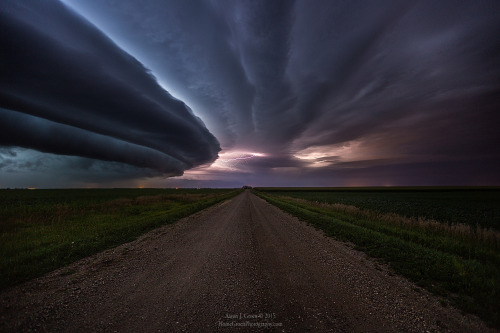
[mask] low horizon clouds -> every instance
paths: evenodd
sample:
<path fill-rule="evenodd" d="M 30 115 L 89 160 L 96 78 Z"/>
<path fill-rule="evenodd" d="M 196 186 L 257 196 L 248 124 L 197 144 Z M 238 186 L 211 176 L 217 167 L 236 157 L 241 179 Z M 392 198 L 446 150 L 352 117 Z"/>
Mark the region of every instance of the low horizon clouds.
<path fill-rule="evenodd" d="M 61 70 L 50 76 L 52 85 L 62 81 L 66 87 L 49 87 L 47 91 L 58 91 L 58 97 L 42 96 L 36 87 L 46 85 L 26 74 L 35 71 L 43 78 L 47 71 L 24 59 L 11 60 L 25 79 L 5 78 L 3 88 L 18 82 L 19 91 L 35 81 L 27 100 L 1 98 L 22 107 L 23 115 L 8 104 L 0 113 L 9 123 L 10 134 L 4 134 L 0 144 L 22 129 L 21 120 L 37 130 L 19 140 L 36 141 L 37 131 L 58 133 L 64 138 L 76 133 L 81 158 L 96 158 L 135 165 L 138 169 L 130 174 L 130 181 L 138 179 L 143 167 L 158 171 L 144 176 L 150 185 L 208 184 L 212 186 L 269 185 L 454 185 L 500 185 L 499 115 L 500 99 L 500 1 L 477 2 L 391 1 L 364 2 L 358 1 L 178 1 L 167 2 L 124 0 L 63 0 L 65 4 L 93 24 L 80 19 L 73 29 L 64 28 L 77 17 L 55 1 L 37 11 L 17 8 L 30 14 L 22 22 L 27 26 L 19 30 L 13 25 L 15 40 L 2 31 L 9 44 L 23 43 L 41 53 L 61 65 Z M 72 34 L 90 29 L 102 37 L 81 36 L 81 41 L 71 39 Z M 71 140 L 51 152 L 59 154 L 73 149 Z M 67 68 L 86 68 L 85 74 L 65 75 Z M 186 170 L 183 177 L 165 180 L 155 176 L 180 174 L 179 170 Z M 82 60 L 66 59 L 69 54 L 87 54 Z M 59 110 L 67 106 L 72 112 L 51 112 L 47 107 L 56 108 Z M 127 110 L 124 117 L 116 115 L 117 109 Z M 210 166 L 218 151 L 222 148 L 219 159 Z M 182 101 L 178 101 L 163 91 L 162 87 Z M 73 88 L 94 87 L 93 92 Z M 47 35 L 59 42 L 53 47 Z M 45 115 L 43 124 L 37 125 L 41 114 Z M 11 19 L 18 13 L 3 14 Z M 121 102 L 116 95 L 129 97 Z M 60 124 L 73 127 L 64 131 Z M 123 170 L 124 185 L 128 173 Z M 31 142 L 31 148 L 42 150 Z M 12 22 L 2 19 L 2 25 Z"/>

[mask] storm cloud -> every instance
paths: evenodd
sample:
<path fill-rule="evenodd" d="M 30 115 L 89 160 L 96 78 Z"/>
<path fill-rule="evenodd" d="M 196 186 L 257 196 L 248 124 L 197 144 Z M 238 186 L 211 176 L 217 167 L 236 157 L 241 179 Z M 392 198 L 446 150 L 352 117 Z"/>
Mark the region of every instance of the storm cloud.
<path fill-rule="evenodd" d="M 107 146 L 116 152 L 134 150 L 134 154 L 110 154 L 107 159 L 141 167 L 151 163 L 158 172 L 169 175 L 169 170 L 188 170 L 183 177 L 172 180 L 149 179 L 151 185 L 185 184 L 262 185 L 453 185 L 500 185 L 500 132 L 497 128 L 500 121 L 500 1 L 466 1 L 229 1 L 63 0 L 73 13 L 58 3 L 29 10 L 20 5 L 1 6 L 17 8 L 2 12 L 3 36 L 10 48 L 42 50 L 13 57 L 11 61 L 18 67 L 2 83 L 3 118 L 10 121 L 10 132 L 21 130 L 21 121 L 32 124 L 33 134 L 49 127 L 62 135 L 72 133 L 79 147 L 93 147 L 87 142 L 94 141 L 99 148 L 81 152 L 80 157 L 104 159 Z M 46 88 L 47 82 L 27 73 L 48 74 L 29 59 L 36 56 L 58 64 L 50 82 L 65 82 L 64 87 Z M 144 67 L 151 69 L 160 84 L 182 102 L 175 100 L 161 89 Z M 68 144 L 51 151 L 60 154 L 74 149 Z M 201 163 L 214 160 L 218 151 L 217 140 L 221 146 L 220 158 L 211 165 Z M 82 32 L 95 31 L 95 37 L 75 38 Z M 72 127 L 66 131 L 58 128 L 59 124 Z M 84 70 L 67 76 L 76 67 Z M 37 83 L 27 89 L 25 81 Z M 34 124 L 43 117 L 43 126 Z M 20 96 L 10 92 L 15 86 Z M 109 137 L 109 145 L 100 144 Z M 196 117 L 202 119 L 209 133 Z M 29 135 L 22 140 L 33 142 Z"/>
<path fill-rule="evenodd" d="M 218 142 L 201 121 L 184 103 L 174 98 L 159 85 L 153 75 L 137 60 L 125 52 L 88 21 L 58 1 L 33 2 L 3 1 L 0 16 L 2 48 L 1 52 L 0 99 L 0 144 L 6 146 L 18 146 L 55 154 L 72 155 L 107 161 L 120 162 L 139 167 L 152 169 L 163 175 L 181 175 L 184 170 L 215 160 L 220 149 Z"/>

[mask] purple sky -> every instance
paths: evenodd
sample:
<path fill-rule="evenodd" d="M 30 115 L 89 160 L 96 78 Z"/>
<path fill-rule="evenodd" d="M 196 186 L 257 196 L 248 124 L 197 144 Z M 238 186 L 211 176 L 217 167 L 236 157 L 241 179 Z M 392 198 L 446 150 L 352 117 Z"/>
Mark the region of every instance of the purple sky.
<path fill-rule="evenodd" d="M 0 3 L 0 187 L 168 187 L 319 186 L 422 185 L 500 185 L 500 1 L 209 1 L 99 0 L 29 1 L 5 0 Z"/>

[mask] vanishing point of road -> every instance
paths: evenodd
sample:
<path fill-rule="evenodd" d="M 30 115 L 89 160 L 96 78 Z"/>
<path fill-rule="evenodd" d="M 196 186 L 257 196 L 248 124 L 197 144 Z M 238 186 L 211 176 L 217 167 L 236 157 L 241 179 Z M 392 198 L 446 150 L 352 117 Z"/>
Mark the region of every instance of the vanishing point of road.
<path fill-rule="evenodd" d="M 454 308 L 442 306 L 438 299 L 405 279 L 394 274 L 385 266 L 354 250 L 347 244 L 336 241 L 257 197 L 248 190 L 234 198 L 167 226 L 155 230 L 132 242 L 87 258 L 42 277 L 0 293 L 0 331 L 91 332 L 95 331 L 118 332 L 334 332 L 483 332 L 490 330 L 476 317 L 462 315 Z"/>

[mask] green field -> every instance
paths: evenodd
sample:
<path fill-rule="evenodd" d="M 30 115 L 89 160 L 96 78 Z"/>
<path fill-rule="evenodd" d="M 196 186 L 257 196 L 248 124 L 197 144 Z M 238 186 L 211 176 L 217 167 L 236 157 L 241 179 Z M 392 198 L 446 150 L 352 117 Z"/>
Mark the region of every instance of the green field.
<path fill-rule="evenodd" d="M 0 190 L 0 289 L 28 280 L 87 256 L 135 239 L 140 235 L 159 226 L 174 222 L 181 218 L 234 196 L 242 191 L 230 189 L 69 189 L 67 190 Z"/>
<path fill-rule="evenodd" d="M 500 188 L 258 188 L 253 191 L 269 202 L 321 229 L 329 236 L 353 243 L 356 248 L 381 261 L 389 264 L 393 271 L 406 277 L 441 297 L 443 305 L 450 303 L 465 311 L 477 314 L 494 326 L 500 327 L 500 232 L 499 228 Z"/>
<path fill-rule="evenodd" d="M 385 188 L 375 187 L 373 188 L 260 188 L 261 191 L 313 201 L 329 203 L 337 203 L 355 206 L 362 209 L 366 209 L 386 213 L 394 213 L 408 217 L 422 217 L 450 224 L 462 223 L 474 226 L 478 225 L 487 228 L 500 229 L 500 187 L 470 187 L 466 188 L 440 187 L 393 187 Z"/>

